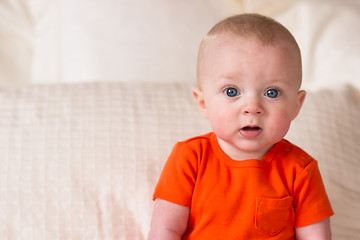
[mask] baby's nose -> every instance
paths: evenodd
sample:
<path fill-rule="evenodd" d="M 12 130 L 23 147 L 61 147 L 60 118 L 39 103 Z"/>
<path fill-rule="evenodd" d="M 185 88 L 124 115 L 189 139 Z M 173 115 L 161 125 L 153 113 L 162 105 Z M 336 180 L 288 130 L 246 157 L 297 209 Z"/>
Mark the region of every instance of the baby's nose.
<path fill-rule="evenodd" d="M 259 114 L 263 113 L 263 109 L 259 100 L 255 97 L 249 97 L 246 101 L 243 107 L 242 112 L 242 113 L 246 115 L 253 114 Z"/>

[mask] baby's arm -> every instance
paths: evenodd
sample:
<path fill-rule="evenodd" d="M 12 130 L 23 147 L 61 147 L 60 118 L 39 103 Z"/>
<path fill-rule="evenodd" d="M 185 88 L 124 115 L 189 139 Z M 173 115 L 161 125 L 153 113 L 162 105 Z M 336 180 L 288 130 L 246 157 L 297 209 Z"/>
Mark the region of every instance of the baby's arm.
<path fill-rule="evenodd" d="M 331 240 L 330 219 L 328 218 L 326 219 L 321 221 L 310 225 L 298 228 L 295 228 L 295 239 L 298 240 Z"/>
<path fill-rule="evenodd" d="M 187 227 L 190 209 L 186 207 L 179 205 L 160 199 L 156 199 L 155 202 L 154 207 L 151 224 L 151 229 L 147 240 L 163 240 L 161 239 L 170 240 L 180 240 L 185 231 Z"/>

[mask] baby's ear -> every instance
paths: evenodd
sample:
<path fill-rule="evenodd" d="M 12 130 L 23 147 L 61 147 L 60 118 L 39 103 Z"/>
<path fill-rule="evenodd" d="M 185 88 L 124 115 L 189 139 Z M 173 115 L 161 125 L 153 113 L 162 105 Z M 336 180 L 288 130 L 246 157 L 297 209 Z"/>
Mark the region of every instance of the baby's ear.
<path fill-rule="evenodd" d="M 203 94 L 203 93 L 199 88 L 195 87 L 192 90 L 193 95 L 197 104 L 199 110 L 202 115 L 206 118 L 208 118 L 208 116 L 205 101 Z"/>
<path fill-rule="evenodd" d="M 299 112 L 302 106 L 306 96 L 306 91 L 304 90 L 300 90 L 298 93 L 297 100 L 297 104 L 295 114 L 294 113 L 293 119 L 295 119 Z"/>

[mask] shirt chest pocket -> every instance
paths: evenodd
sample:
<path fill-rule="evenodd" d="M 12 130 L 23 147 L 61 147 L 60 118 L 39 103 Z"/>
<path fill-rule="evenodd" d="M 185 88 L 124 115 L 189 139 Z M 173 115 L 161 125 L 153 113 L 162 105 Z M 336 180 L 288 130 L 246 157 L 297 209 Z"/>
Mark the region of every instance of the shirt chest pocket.
<path fill-rule="evenodd" d="M 257 229 L 270 235 L 275 235 L 281 232 L 288 225 L 293 224 L 294 212 L 292 205 L 292 197 L 287 197 L 278 199 L 276 198 L 271 198 L 259 197 L 257 200 L 255 218 L 255 226 Z"/>

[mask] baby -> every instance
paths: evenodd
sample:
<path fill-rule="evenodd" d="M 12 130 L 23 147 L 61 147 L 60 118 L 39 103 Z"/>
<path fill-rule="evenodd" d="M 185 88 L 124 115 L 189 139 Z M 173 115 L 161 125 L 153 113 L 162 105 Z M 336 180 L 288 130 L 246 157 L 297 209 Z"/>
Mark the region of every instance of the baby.
<path fill-rule="evenodd" d="M 295 39 L 287 29 L 273 19 L 256 14 L 242 14 L 225 19 L 213 27 L 201 43 L 199 51 L 197 71 L 198 87 L 193 89 L 193 94 L 202 115 L 210 121 L 213 132 L 177 143 L 167 161 L 154 192 L 155 203 L 149 239 L 193 239 L 198 240 L 229 239 L 298 239 L 331 239 L 329 218 L 333 213 L 315 160 L 301 149 L 284 139 L 292 121 L 297 115 L 303 103 L 306 93 L 300 89 L 302 76 L 301 55 Z"/>

